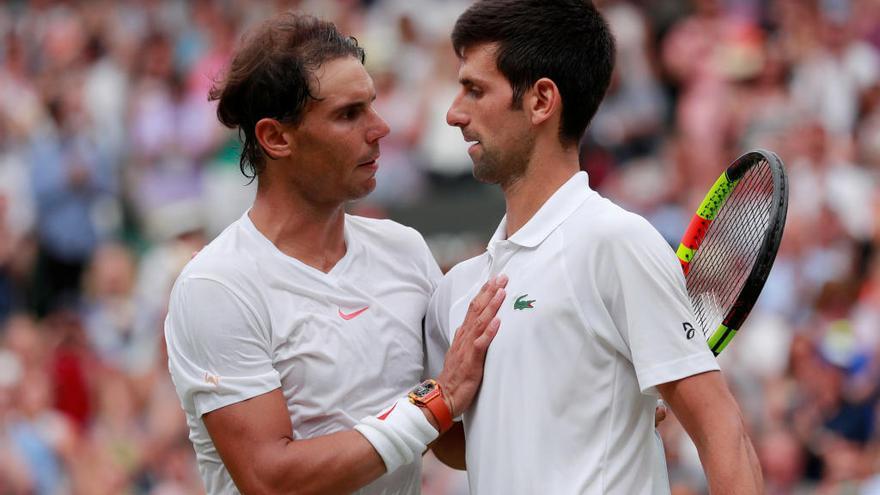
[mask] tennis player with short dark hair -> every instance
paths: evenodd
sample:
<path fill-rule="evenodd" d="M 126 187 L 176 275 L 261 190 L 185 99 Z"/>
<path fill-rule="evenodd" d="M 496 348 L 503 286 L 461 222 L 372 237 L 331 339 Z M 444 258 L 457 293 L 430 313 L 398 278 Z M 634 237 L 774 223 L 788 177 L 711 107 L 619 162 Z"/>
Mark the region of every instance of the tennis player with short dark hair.
<path fill-rule="evenodd" d="M 486 349 L 500 326 L 494 315 L 505 295 L 503 277 L 490 281 L 471 304 L 471 312 L 436 379 L 417 386 L 423 374 L 423 317 L 440 272 L 420 234 L 393 222 L 345 215 L 344 202 L 364 196 L 374 188 L 380 141 L 390 129 L 373 108 L 374 84 L 362 65 L 364 53 L 354 40 L 340 35 L 331 23 L 285 13 L 266 22 L 242 43 L 223 83 L 212 92 L 221 122 L 243 133 L 242 171 L 258 180 L 254 206 L 199 253 L 186 267 L 173 287 L 165 329 L 170 372 L 185 412 L 207 493 L 302 493 L 417 494 L 420 487 L 420 459 L 427 445 L 452 426 L 452 418 L 467 409 L 480 382 Z"/>
<path fill-rule="evenodd" d="M 485 361 L 484 380 L 476 401 L 464 415 L 471 494 L 554 494 L 669 494 L 661 445 L 653 433 L 656 398 L 662 395 L 696 444 L 713 494 L 761 494 L 761 473 L 740 412 L 703 337 L 692 331 L 694 318 L 680 265 L 673 250 L 646 220 L 611 203 L 589 188 L 586 173 L 579 172 L 578 142 L 610 83 L 615 47 L 607 25 L 589 0 L 480 0 L 457 20 L 451 39 L 460 60 L 460 91 L 447 114 L 449 124 L 461 128 L 479 180 L 500 185 L 505 195 L 507 211 L 484 254 L 459 264 L 443 279 L 433 297 L 426 321 L 429 369 L 439 370 L 445 350 L 459 338 L 455 329 L 464 319 L 468 300 L 477 293 L 482 282 L 503 271 L 511 275 L 506 298 L 498 314 L 506 329 L 495 338 Z"/>

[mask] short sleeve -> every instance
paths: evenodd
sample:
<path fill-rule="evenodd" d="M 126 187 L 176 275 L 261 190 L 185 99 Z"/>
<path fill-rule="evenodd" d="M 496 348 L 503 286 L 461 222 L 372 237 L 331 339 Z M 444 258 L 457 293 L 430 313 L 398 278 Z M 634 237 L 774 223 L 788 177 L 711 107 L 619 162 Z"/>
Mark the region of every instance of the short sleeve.
<path fill-rule="evenodd" d="M 165 329 L 169 368 L 177 392 L 185 408 L 194 411 L 199 417 L 207 412 L 260 395 L 280 387 L 280 377 L 273 366 L 270 328 L 260 323 L 253 308 L 220 282 L 204 278 L 187 278 L 181 280 L 172 292 Z"/>
<path fill-rule="evenodd" d="M 662 236 L 643 218 L 634 216 L 624 220 L 621 225 L 614 227 L 596 248 L 592 270 L 595 274 L 596 288 L 600 296 L 601 312 L 607 312 L 609 325 L 601 324 L 594 330 L 631 361 L 634 367 L 641 392 L 656 395 L 655 386 L 707 371 L 720 369 L 700 331 L 692 332 L 690 328 L 698 328 L 686 290 L 684 277 L 676 257 Z"/>

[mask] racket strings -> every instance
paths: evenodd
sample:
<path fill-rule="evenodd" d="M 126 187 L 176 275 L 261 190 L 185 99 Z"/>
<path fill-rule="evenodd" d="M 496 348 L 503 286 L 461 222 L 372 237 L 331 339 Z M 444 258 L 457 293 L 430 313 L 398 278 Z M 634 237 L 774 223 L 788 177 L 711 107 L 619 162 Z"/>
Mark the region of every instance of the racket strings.
<path fill-rule="evenodd" d="M 705 335 L 709 335 L 718 327 L 737 299 L 759 254 L 765 233 L 769 227 L 773 193 L 773 177 L 771 168 L 765 160 L 761 160 L 748 170 L 714 219 L 706 237 L 695 254 L 687 281 L 688 291 L 691 296 L 696 316 Z"/>
<path fill-rule="evenodd" d="M 691 282 L 691 293 L 701 295 L 695 300 L 703 317 L 706 327 L 713 330 L 733 303 L 748 275 L 751 264 L 756 257 L 760 246 L 761 222 L 761 181 L 753 177 L 746 177 L 728 200 L 725 207 L 716 219 L 717 224 L 713 226 L 714 233 L 711 239 L 707 238 L 698 252 L 702 252 L 699 271 Z M 725 218 L 747 219 L 745 225 L 731 226 L 731 221 Z"/>
<path fill-rule="evenodd" d="M 749 194 L 740 194 L 730 198 L 725 217 L 750 218 L 750 225 L 745 228 L 734 229 L 719 215 L 716 235 L 712 244 L 707 244 L 702 264 L 707 271 L 706 276 L 696 278 L 692 287 L 693 293 L 700 294 L 699 300 L 707 329 L 715 329 L 735 301 L 749 273 L 750 269 L 759 252 L 761 228 L 760 203 L 754 190 Z"/>

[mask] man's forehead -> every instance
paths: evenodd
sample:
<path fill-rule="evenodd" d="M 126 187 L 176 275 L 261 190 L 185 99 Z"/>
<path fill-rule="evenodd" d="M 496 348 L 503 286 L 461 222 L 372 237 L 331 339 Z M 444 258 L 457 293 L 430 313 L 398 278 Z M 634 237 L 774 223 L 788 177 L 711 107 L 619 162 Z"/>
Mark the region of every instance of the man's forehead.
<path fill-rule="evenodd" d="M 372 79 L 359 61 L 352 57 L 347 57 L 329 61 L 323 64 L 314 74 L 315 81 L 314 94 L 319 100 L 360 99 L 371 99 L 375 93 Z"/>
<path fill-rule="evenodd" d="M 484 79 L 500 75 L 496 63 L 497 43 L 483 43 L 464 48 L 460 53 L 459 78 L 474 81 L 478 79 Z"/>

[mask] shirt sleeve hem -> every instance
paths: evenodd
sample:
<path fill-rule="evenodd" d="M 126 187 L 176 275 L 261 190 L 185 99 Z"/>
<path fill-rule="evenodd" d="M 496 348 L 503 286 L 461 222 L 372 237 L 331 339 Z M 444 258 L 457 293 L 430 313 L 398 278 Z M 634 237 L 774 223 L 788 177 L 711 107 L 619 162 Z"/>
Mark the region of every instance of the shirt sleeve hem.
<path fill-rule="evenodd" d="M 656 386 L 705 372 L 721 370 L 714 356 L 706 351 L 694 354 L 673 361 L 667 362 L 637 372 L 640 389 L 643 394 L 659 396 Z"/>
<path fill-rule="evenodd" d="M 203 392 L 196 394 L 193 400 L 197 417 L 226 406 L 247 400 L 274 390 L 281 387 L 280 380 L 277 375 L 272 374 L 268 376 L 252 377 L 260 383 L 253 383 L 243 390 L 232 390 L 218 391 L 213 393 L 209 392 Z"/>

